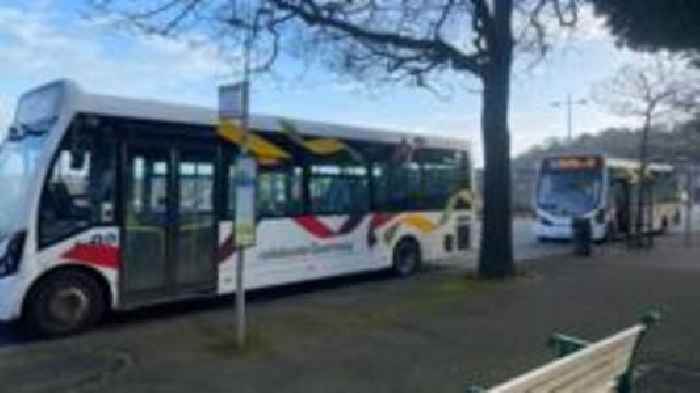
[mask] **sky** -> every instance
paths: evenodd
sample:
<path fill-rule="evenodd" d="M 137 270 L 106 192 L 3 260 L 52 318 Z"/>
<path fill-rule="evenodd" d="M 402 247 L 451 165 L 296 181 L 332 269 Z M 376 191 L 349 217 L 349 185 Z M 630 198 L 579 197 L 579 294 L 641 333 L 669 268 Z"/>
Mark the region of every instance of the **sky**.
<path fill-rule="evenodd" d="M 79 0 L 0 0 L 0 130 L 5 130 L 11 120 L 14 105 L 21 93 L 56 78 L 71 78 L 92 92 L 177 102 L 214 107 L 217 103 L 217 86 L 231 81 L 231 66 L 219 56 L 214 48 L 205 46 L 194 48 L 182 42 L 158 37 L 150 37 L 119 29 L 108 21 L 84 18 L 84 1 Z M 480 95 L 470 89 L 458 90 L 449 97 L 438 97 L 428 91 L 402 86 L 387 86 L 376 92 L 368 92 L 360 85 L 339 81 L 337 77 L 319 69 L 299 81 L 295 75 L 280 79 L 265 77 L 253 82 L 251 106 L 253 112 L 356 125 L 465 137 L 474 141 L 477 164 L 481 162 L 480 113 Z M 578 31 L 562 37 L 548 57 L 533 70 L 523 71 L 523 65 L 517 65 L 513 78 L 510 119 L 513 155 L 517 154 L 549 137 L 566 137 L 566 118 L 564 109 L 553 107 L 551 102 L 564 100 L 568 93 L 575 99 L 588 99 L 589 104 L 574 107 L 574 134 L 599 131 L 605 128 L 629 124 L 631 120 L 613 116 L 606 108 L 590 101 L 592 86 L 609 77 L 624 63 L 633 62 L 642 56 L 626 50 L 617 49 L 599 21 L 588 12 L 583 12 Z M 475 79 L 467 84 L 479 87 Z"/>

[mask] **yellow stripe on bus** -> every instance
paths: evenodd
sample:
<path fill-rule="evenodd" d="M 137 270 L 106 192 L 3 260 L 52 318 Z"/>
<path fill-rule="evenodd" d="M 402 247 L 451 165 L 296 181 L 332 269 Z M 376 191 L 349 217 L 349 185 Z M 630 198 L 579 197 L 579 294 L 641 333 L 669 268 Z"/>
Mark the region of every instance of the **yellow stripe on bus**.
<path fill-rule="evenodd" d="M 268 159 L 289 159 L 290 155 L 285 151 L 276 145 L 257 135 L 251 132 L 247 135 L 246 142 L 247 148 L 250 149 L 253 154 L 261 158 Z M 222 120 L 217 129 L 217 134 L 223 138 L 240 146 L 243 143 L 245 134 L 244 130 L 239 125 L 227 120 Z"/>
<path fill-rule="evenodd" d="M 424 234 L 429 234 L 437 229 L 437 225 L 421 214 L 414 214 L 410 213 L 405 215 L 400 218 L 400 222 L 403 224 L 414 227 Z"/>

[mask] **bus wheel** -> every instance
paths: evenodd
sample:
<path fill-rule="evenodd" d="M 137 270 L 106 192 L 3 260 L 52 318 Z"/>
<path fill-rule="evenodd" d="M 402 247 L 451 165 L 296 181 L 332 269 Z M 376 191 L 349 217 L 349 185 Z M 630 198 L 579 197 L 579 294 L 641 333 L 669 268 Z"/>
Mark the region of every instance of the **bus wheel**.
<path fill-rule="evenodd" d="M 31 329 L 42 336 L 54 337 L 67 335 L 79 332 L 91 326 L 101 318 L 105 310 L 105 300 L 99 284 L 90 276 L 82 272 L 66 270 L 57 272 L 40 281 L 30 294 L 25 309 L 25 318 Z"/>
<path fill-rule="evenodd" d="M 393 270 L 395 274 L 401 277 L 406 277 L 411 275 L 420 267 L 422 260 L 420 248 L 417 242 L 412 239 L 405 239 L 400 241 L 394 249 L 393 258 Z"/>

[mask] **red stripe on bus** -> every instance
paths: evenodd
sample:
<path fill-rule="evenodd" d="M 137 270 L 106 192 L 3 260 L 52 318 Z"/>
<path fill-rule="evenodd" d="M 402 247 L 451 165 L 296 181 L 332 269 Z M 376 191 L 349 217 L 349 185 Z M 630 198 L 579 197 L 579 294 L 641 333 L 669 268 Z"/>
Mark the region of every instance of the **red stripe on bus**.
<path fill-rule="evenodd" d="M 365 218 L 365 214 L 361 213 L 352 213 L 341 226 L 336 235 L 345 235 L 350 233 L 354 231 Z"/>
<path fill-rule="evenodd" d="M 77 244 L 63 254 L 62 258 L 68 259 L 95 266 L 113 269 L 117 269 L 120 265 L 119 254 L 119 248 L 111 245 L 86 244 Z"/>
<path fill-rule="evenodd" d="M 228 258 L 232 256 L 237 250 L 235 243 L 235 234 L 232 234 L 226 238 L 224 242 L 217 247 L 215 258 L 216 262 L 220 264 L 226 262 Z"/>
<path fill-rule="evenodd" d="M 372 230 L 380 227 L 387 223 L 392 219 L 397 216 L 397 214 L 389 213 L 377 213 L 372 216 L 372 218 L 370 224 L 370 229 Z"/>
<path fill-rule="evenodd" d="M 334 235 L 330 228 L 327 226 L 317 218 L 313 216 L 301 216 L 299 217 L 294 217 L 294 221 L 305 229 L 306 231 L 315 236 L 322 239 L 326 239 Z"/>

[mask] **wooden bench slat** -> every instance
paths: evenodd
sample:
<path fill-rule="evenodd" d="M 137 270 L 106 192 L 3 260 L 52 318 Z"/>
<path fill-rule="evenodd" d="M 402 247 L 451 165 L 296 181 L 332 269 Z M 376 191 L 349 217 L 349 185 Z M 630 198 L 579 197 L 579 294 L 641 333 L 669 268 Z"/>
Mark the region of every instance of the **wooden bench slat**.
<path fill-rule="evenodd" d="M 594 391 L 606 392 L 610 391 L 609 383 L 623 373 L 628 367 L 638 338 L 645 329 L 645 325 L 636 325 L 615 335 L 593 344 L 575 353 L 559 359 L 488 390 L 491 393 L 551 393 L 588 392 Z"/>
<path fill-rule="evenodd" d="M 582 374 L 561 389 L 552 391 L 552 392 L 571 393 L 588 393 L 593 390 L 609 388 L 611 380 L 613 381 L 626 370 L 628 363 L 623 360 L 619 359 L 613 359 L 609 362 L 601 362 L 596 369 L 591 370 L 586 374 Z"/>
<path fill-rule="evenodd" d="M 629 353 L 626 347 L 621 347 L 617 346 L 611 351 L 596 354 L 596 356 L 588 359 L 579 359 L 578 367 L 556 376 L 542 384 L 531 389 L 531 393 L 566 392 L 578 392 L 580 386 L 585 386 L 585 391 L 589 391 L 596 388 L 596 384 L 605 385 L 605 381 L 609 380 L 625 371 L 629 363 Z"/>

